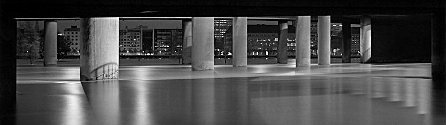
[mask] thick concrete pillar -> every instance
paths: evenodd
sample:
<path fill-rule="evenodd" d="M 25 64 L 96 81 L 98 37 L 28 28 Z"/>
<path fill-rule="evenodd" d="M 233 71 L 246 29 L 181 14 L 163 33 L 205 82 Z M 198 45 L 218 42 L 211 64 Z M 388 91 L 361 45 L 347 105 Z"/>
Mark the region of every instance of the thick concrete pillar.
<path fill-rule="evenodd" d="M 446 108 L 443 107 L 446 102 L 446 35 L 445 37 L 446 31 L 446 7 L 445 1 L 440 1 L 439 5 L 443 5 L 443 7 L 434 11 L 436 11 L 432 16 L 432 44 L 432 54 L 431 58 L 432 64 L 431 69 L 432 75 L 432 79 L 431 96 L 431 108 L 432 124 L 444 124 L 446 120 L 444 118 L 446 115 Z"/>
<path fill-rule="evenodd" d="M 44 48 L 44 66 L 53 66 L 57 64 L 57 22 L 55 21 L 45 21 L 44 26 L 45 24 L 45 34 L 44 41 L 45 39 Z"/>
<path fill-rule="evenodd" d="M 351 43 L 352 41 L 351 36 L 352 38 L 351 33 L 351 23 L 343 22 L 345 23 L 342 23 L 343 42 L 343 50 L 342 59 L 342 63 L 350 63 L 351 61 Z"/>
<path fill-rule="evenodd" d="M 246 67 L 247 65 L 247 17 L 237 17 L 233 18 L 233 58 L 232 63 L 233 67 Z"/>
<path fill-rule="evenodd" d="M 432 45 L 431 53 L 432 69 L 431 67 L 432 73 L 432 77 L 434 89 L 445 90 L 446 88 L 446 83 L 444 83 L 446 80 L 446 38 L 444 34 L 446 34 L 446 17 L 445 12 L 441 11 L 436 13 L 436 14 L 432 16 L 432 42 L 431 47 Z"/>
<path fill-rule="evenodd" d="M 183 38 L 182 55 L 182 63 L 185 64 L 191 64 L 191 58 L 192 40 L 192 21 L 190 20 L 183 20 L 182 22 L 183 34 Z"/>
<path fill-rule="evenodd" d="M 361 28 L 360 31 L 360 51 L 361 55 L 360 60 L 361 63 L 365 63 L 370 62 L 371 56 L 371 36 L 371 18 L 366 16 L 361 18 L 360 23 Z"/>
<path fill-rule="evenodd" d="M 330 42 L 331 44 L 331 35 L 330 37 L 331 29 L 331 23 L 330 16 L 319 16 L 318 19 L 318 64 L 321 65 L 329 65 L 330 63 L 331 47 Z"/>
<path fill-rule="evenodd" d="M 118 71 L 119 61 L 119 17 L 109 17 L 107 18 L 81 18 L 81 30 L 80 32 L 81 36 L 80 51 L 81 81 L 103 80 L 108 79 L 118 79 L 119 75 L 119 69 Z"/>
<path fill-rule="evenodd" d="M 287 54 L 288 49 L 287 44 L 288 29 L 288 25 L 287 21 L 279 21 L 279 25 L 280 31 L 279 36 L 278 49 L 277 60 L 279 64 L 287 64 L 288 57 Z"/>
<path fill-rule="evenodd" d="M 309 67 L 311 63 L 311 51 L 310 47 L 311 35 L 311 16 L 299 16 L 297 17 L 296 36 L 295 43 L 296 41 L 296 67 Z"/>
<path fill-rule="evenodd" d="M 193 38 L 192 45 L 192 71 L 213 70 L 214 68 L 214 18 L 212 17 L 193 17 L 192 20 L 193 24 L 192 25 L 192 36 L 193 34 L 192 40 Z"/>
<path fill-rule="evenodd" d="M 16 27 L 17 25 L 15 21 L 12 16 L 8 16 L 8 13 L 3 10 L 4 5 L 0 0 L 0 108 L 1 106 L 0 113 L 0 124 L 4 125 L 11 124 L 15 124 L 15 118 L 14 114 L 16 110 L 16 51 L 16 43 L 17 45 L 16 36 L 16 32 L 17 34 Z"/>

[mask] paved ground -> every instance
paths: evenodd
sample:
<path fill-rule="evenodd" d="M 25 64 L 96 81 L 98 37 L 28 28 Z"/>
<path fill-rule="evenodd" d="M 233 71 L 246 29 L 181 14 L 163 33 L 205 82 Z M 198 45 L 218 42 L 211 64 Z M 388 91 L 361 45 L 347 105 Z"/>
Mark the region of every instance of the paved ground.
<path fill-rule="evenodd" d="M 246 68 L 235 68 L 225 65 L 216 66 L 215 71 L 204 71 L 194 72 L 190 71 L 190 66 L 176 65 L 142 66 L 120 66 L 120 80 L 115 80 L 79 83 L 79 67 L 17 67 L 18 88 L 16 123 L 20 125 L 36 124 L 49 125 L 140 125 L 271 125 L 402 125 L 435 125 L 444 122 L 446 118 L 443 111 L 446 106 L 444 101 L 439 101 L 436 90 L 431 89 L 432 83 L 430 72 L 430 64 L 388 64 L 384 65 L 356 64 L 336 64 L 329 66 L 321 66 L 313 65 L 308 69 L 295 69 L 294 64 L 284 65 L 250 65 Z"/>

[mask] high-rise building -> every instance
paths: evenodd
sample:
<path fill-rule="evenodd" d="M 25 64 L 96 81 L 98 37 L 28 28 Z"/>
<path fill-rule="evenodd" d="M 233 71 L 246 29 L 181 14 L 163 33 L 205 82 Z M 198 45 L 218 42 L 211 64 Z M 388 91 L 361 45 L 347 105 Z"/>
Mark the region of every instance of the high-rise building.
<path fill-rule="evenodd" d="M 224 19 L 215 19 L 214 22 L 214 50 L 215 55 L 231 55 L 232 53 L 232 20 Z"/>
<path fill-rule="evenodd" d="M 183 36 L 182 29 L 155 29 L 154 32 L 155 43 L 154 44 L 154 49 L 155 55 L 181 55 L 182 50 L 182 46 Z"/>
<path fill-rule="evenodd" d="M 352 26 L 351 33 L 352 33 L 351 36 L 352 34 L 351 40 L 352 38 L 351 47 L 351 55 L 354 56 L 360 56 L 360 27 L 358 26 L 354 27 L 356 26 Z"/>
<path fill-rule="evenodd" d="M 142 38 L 142 53 L 145 54 L 149 53 L 153 53 L 153 48 L 152 50 L 153 42 L 153 29 L 149 29 L 151 30 L 143 30 L 142 33 L 143 31 L 142 35 L 143 33 Z"/>
<path fill-rule="evenodd" d="M 119 45 L 120 45 L 119 49 L 122 54 L 130 54 L 139 53 L 142 49 L 142 39 L 141 37 L 142 33 L 142 29 L 137 28 L 133 29 L 128 29 L 126 26 L 126 29 L 122 30 L 119 31 Z"/>
<path fill-rule="evenodd" d="M 279 27 L 276 25 L 248 25 L 248 55 L 253 55 L 270 56 L 275 55 L 277 54 L 277 50 L 279 37 Z"/>
<path fill-rule="evenodd" d="M 331 55 L 334 56 L 342 56 L 342 48 L 343 43 L 342 30 L 342 23 L 331 23 Z"/>
<path fill-rule="evenodd" d="M 67 40 L 69 40 L 71 42 L 70 45 L 71 52 L 68 54 L 73 55 L 79 55 L 80 49 L 80 28 L 79 28 L 76 26 L 72 26 L 69 28 L 65 28 L 64 31 L 63 35 L 65 35 Z"/>
<path fill-rule="evenodd" d="M 271 56 L 277 54 L 279 35 L 279 27 L 276 25 L 248 25 L 248 55 L 267 55 Z M 342 45 L 342 23 L 332 23 L 331 34 L 331 48 L 332 55 L 339 56 L 341 55 L 342 49 L 341 51 Z M 295 27 L 290 25 L 288 27 L 287 44 L 288 48 L 287 55 L 291 56 L 295 56 Z M 310 31 L 311 33 L 311 53 L 313 56 L 317 56 L 317 44 L 318 40 L 317 29 L 317 22 L 312 22 Z"/>

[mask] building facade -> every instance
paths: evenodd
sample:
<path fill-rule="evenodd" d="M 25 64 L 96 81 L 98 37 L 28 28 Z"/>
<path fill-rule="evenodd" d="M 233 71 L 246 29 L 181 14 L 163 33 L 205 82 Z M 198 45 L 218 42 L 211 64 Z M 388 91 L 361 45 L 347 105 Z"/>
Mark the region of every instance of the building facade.
<path fill-rule="evenodd" d="M 214 53 L 216 56 L 219 55 L 232 55 L 232 20 L 224 19 L 215 19 L 214 22 Z"/>
<path fill-rule="evenodd" d="M 124 55 L 128 55 L 133 54 L 140 53 L 142 49 L 142 29 L 136 29 L 138 28 L 132 29 L 127 29 L 127 26 L 126 29 L 122 30 L 119 31 L 119 47 L 120 53 Z"/>
<path fill-rule="evenodd" d="M 154 29 L 154 40 L 155 38 L 154 47 L 154 55 L 181 55 L 182 49 L 183 34 L 182 29 Z"/>
<path fill-rule="evenodd" d="M 351 29 L 352 27 L 351 31 L 352 35 L 351 33 L 352 37 L 350 38 L 352 39 L 351 46 L 351 55 L 354 56 L 360 56 L 360 28 L 359 26 L 357 27 L 352 26 Z"/>
<path fill-rule="evenodd" d="M 65 28 L 63 34 L 66 38 L 68 40 L 72 43 L 70 43 L 70 48 L 71 50 L 69 54 L 70 55 L 79 55 L 80 49 L 80 40 L 81 42 L 80 33 L 80 28 L 79 28 L 76 26 L 72 26 L 69 28 Z"/>
<path fill-rule="evenodd" d="M 343 43 L 342 30 L 342 23 L 331 23 L 331 55 L 334 56 L 342 56 Z"/>
<path fill-rule="evenodd" d="M 273 56 L 277 54 L 278 41 L 279 33 L 279 27 L 276 25 L 248 25 L 248 55 L 263 56 Z"/>

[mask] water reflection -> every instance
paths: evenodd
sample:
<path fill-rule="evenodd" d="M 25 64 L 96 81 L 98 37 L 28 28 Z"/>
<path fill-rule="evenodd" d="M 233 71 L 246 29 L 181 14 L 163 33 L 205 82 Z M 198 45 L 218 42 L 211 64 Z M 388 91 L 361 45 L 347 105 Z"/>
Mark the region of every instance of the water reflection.
<path fill-rule="evenodd" d="M 312 94 L 311 78 L 307 78 L 309 79 L 303 79 L 300 81 L 300 85 L 301 85 L 297 91 L 298 91 L 299 95 L 303 95 L 298 99 L 296 107 L 297 107 L 296 111 L 298 111 L 297 115 L 295 116 L 296 118 L 297 123 L 304 125 L 312 125 L 312 119 L 313 121 L 312 114 L 312 103 L 311 92 Z"/>
<path fill-rule="evenodd" d="M 403 83 L 402 79 L 392 79 L 390 83 L 390 96 L 389 101 L 395 102 L 397 101 L 401 101 L 401 91 L 400 91 L 402 87 L 401 88 L 402 81 Z"/>
<path fill-rule="evenodd" d="M 66 96 L 64 97 L 66 104 L 63 108 L 64 110 L 63 115 L 61 115 L 62 119 L 64 122 L 63 124 L 68 125 L 81 125 L 86 124 L 87 121 L 85 121 L 87 116 L 87 113 L 83 111 L 83 107 L 81 102 L 83 102 L 81 97 L 77 96 Z"/>
<path fill-rule="evenodd" d="M 407 107 L 414 107 L 415 105 L 415 100 L 416 96 L 415 98 L 416 93 L 415 89 L 416 81 L 418 80 L 408 79 L 404 79 L 404 83 L 403 81 L 405 91 L 404 106 Z"/>
<path fill-rule="evenodd" d="M 154 116 L 153 112 L 151 108 L 152 104 L 148 101 L 151 99 L 149 93 L 149 89 L 151 89 L 147 86 L 151 84 L 145 83 L 142 81 L 137 80 L 139 81 L 134 81 L 135 84 L 139 84 L 144 86 L 128 86 L 132 88 L 128 92 L 135 98 L 127 98 L 124 94 L 120 95 L 123 100 L 129 100 L 124 102 L 134 102 L 130 107 L 126 107 L 129 111 L 129 118 L 127 119 L 130 119 L 127 124 L 132 125 L 137 125 L 154 124 L 153 118 Z M 122 112 L 126 112 L 125 110 L 121 110 Z M 122 90 L 120 90 L 126 92 L 128 91 Z"/>
<path fill-rule="evenodd" d="M 193 123 L 197 125 L 215 125 L 216 118 L 215 105 L 216 102 L 215 97 L 215 84 L 213 79 L 205 79 L 201 80 L 194 80 L 195 83 L 192 84 L 192 115 Z"/>
<path fill-rule="evenodd" d="M 93 111 L 93 113 L 96 119 L 96 122 L 101 125 L 120 125 L 121 120 L 120 115 L 121 115 L 120 108 L 120 98 L 119 93 L 120 95 L 119 81 L 117 80 L 103 80 L 105 81 L 87 82 L 83 82 L 82 84 L 87 97 Z"/>
<path fill-rule="evenodd" d="M 418 97 L 417 103 L 418 101 L 417 112 L 419 114 L 424 114 L 428 113 L 428 107 L 430 106 L 429 102 L 430 103 L 429 99 L 430 95 L 429 89 L 430 87 L 430 80 L 418 79 L 416 80 L 417 82 Z"/>
<path fill-rule="evenodd" d="M 285 125 L 289 124 L 310 125 L 372 125 L 376 124 L 385 125 L 399 124 L 416 125 L 422 124 L 429 125 L 436 117 L 430 116 L 430 109 L 440 109 L 430 104 L 430 80 L 424 79 L 408 79 L 377 77 L 363 77 L 359 78 L 341 77 L 317 77 L 297 76 L 287 77 L 277 78 L 228 78 L 173 80 L 164 80 L 146 81 L 142 80 L 132 81 L 102 81 L 83 84 L 98 124 L 109 125 L 115 124 L 138 125 L 144 124 L 165 125 L 189 124 L 194 125 L 273 125 L 278 124 Z"/>
<path fill-rule="evenodd" d="M 385 84 L 386 81 L 381 77 L 373 77 L 372 80 L 372 84 L 373 88 L 372 93 L 373 93 L 372 97 L 375 98 L 382 98 L 386 96 L 385 93 L 385 85 L 390 84 L 389 83 L 388 81 L 387 84 Z"/>

